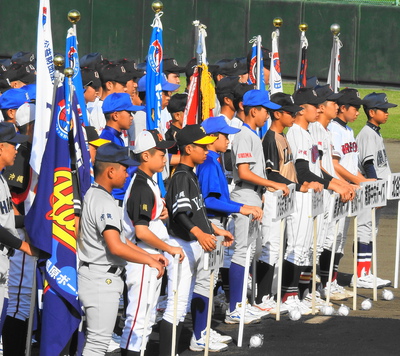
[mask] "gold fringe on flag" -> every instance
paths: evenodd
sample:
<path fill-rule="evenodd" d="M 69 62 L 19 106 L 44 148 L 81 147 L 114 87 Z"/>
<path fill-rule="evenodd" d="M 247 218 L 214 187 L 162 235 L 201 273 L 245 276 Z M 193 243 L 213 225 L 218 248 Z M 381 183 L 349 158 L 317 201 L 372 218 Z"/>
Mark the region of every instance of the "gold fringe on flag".
<path fill-rule="evenodd" d="M 212 83 L 212 78 L 211 74 L 208 70 L 208 66 L 206 64 L 202 64 L 198 66 L 202 68 L 201 74 L 200 87 L 202 98 L 202 113 L 201 122 L 210 117 L 210 112 L 215 106 L 215 89 Z"/>

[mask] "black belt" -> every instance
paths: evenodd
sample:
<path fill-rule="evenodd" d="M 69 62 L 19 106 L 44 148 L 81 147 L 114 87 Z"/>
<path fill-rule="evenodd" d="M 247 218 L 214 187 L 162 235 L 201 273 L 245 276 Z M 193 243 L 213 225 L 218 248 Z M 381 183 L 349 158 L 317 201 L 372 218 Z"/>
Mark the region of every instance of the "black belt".
<path fill-rule="evenodd" d="M 121 267 L 115 266 L 111 266 L 107 271 L 107 273 L 115 274 L 119 269 Z M 83 262 L 82 265 L 83 266 L 89 267 L 90 264 L 86 262 Z M 124 273 L 125 268 L 120 269 L 122 270 L 121 274 L 125 274 Z"/>
<path fill-rule="evenodd" d="M 257 192 L 259 192 L 263 194 L 265 191 L 265 187 L 257 185 L 254 185 L 250 183 L 246 183 L 242 181 L 238 181 L 240 182 L 236 183 L 237 186 L 242 187 L 243 185 L 244 184 L 249 186 L 249 189 L 252 185 L 254 191 Z"/>

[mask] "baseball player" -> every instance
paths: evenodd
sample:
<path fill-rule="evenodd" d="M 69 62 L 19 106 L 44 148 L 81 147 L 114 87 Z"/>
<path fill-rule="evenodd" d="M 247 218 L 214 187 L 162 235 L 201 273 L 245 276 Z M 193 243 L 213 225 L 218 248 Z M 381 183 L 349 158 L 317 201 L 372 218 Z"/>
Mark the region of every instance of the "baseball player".
<path fill-rule="evenodd" d="M 137 156 L 140 165 L 128 189 L 124 202 L 125 209 L 134 228 L 136 244 L 151 254 L 157 254 L 161 251 L 166 251 L 172 256 L 179 254 L 181 262 L 185 256 L 182 248 L 168 245 L 169 235 L 163 221 L 169 216 L 157 184 L 152 178 L 154 174 L 163 170 L 166 162 L 165 150 L 170 148 L 176 143 L 172 141 L 164 141 L 157 130 L 141 132 L 137 137 L 134 152 Z M 161 280 L 157 280 L 153 295 L 149 295 L 149 284 L 156 282 L 151 280 L 151 268 L 145 265 L 128 262 L 126 268 L 127 273 L 126 282 L 128 290 L 128 299 L 129 303 L 126 310 L 126 318 L 121 341 L 121 355 L 139 355 L 144 336 L 147 340 L 143 343 L 146 344 L 155 320 L 156 312 L 155 307 L 160 292 Z M 151 313 L 148 322 L 145 326 L 146 313 Z M 147 312 L 147 304 L 149 309 Z"/>
<path fill-rule="evenodd" d="M 246 201 L 248 205 L 261 207 L 262 203 L 261 198 L 266 186 L 283 191 L 286 196 L 288 192 L 287 184 L 277 183 L 267 179 L 265 172 L 265 164 L 261 141 L 256 131 L 257 127 L 263 127 L 268 117 L 267 109 L 280 109 L 279 105 L 270 102 L 268 92 L 259 90 L 250 90 L 244 94 L 243 103 L 245 118 L 241 131 L 237 133 L 232 144 L 232 156 L 233 178 L 235 186 L 231 194 L 231 199 L 236 202 Z M 243 214 L 233 214 L 235 229 L 235 245 L 229 272 L 230 294 L 230 305 L 225 318 L 225 323 L 240 323 L 243 283 L 249 278 L 245 275 L 246 254 L 248 246 L 251 219 Z M 245 310 L 245 323 L 256 321 L 260 318 L 249 305 Z"/>
<path fill-rule="evenodd" d="M 204 270 L 204 252 L 211 251 L 216 248 L 216 235 L 225 237 L 225 245 L 231 245 L 233 237 L 229 232 L 219 228 L 208 220 L 206 210 L 197 178 L 193 170 L 195 166 L 204 162 L 207 154 L 207 145 L 215 141 L 216 137 L 207 136 L 205 130 L 199 125 L 186 125 L 177 135 L 177 141 L 181 154 L 180 163 L 172 176 L 166 198 L 167 207 L 170 218 L 169 222 L 170 244 L 174 246 L 180 246 L 184 251 L 186 257 L 179 268 L 178 281 L 178 285 L 177 330 L 177 341 L 181 331 L 189 302 L 192 299 L 191 306 L 194 333 L 190 343 L 190 349 L 196 351 L 204 350 L 206 332 L 209 288 L 210 282 L 210 273 Z M 160 355 L 171 355 L 173 318 L 174 313 L 172 287 L 173 276 L 177 271 L 173 269 L 173 262 L 168 265 L 168 297 L 167 306 L 163 318 L 160 323 Z M 222 342 L 221 337 L 218 333 L 210 331 L 210 351 L 221 351 L 226 349 L 227 345 Z M 171 261 L 173 257 L 166 252 L 167 257 Z"/>
<path fill-rule="evenodd" d="M 389 103 L 385 93 L 376 93 L 374 92 L 364 97 L 363 102 L 363 108 L 368 120 L 366 124 L 357 136 L 356 140 L 359 153 L 359 165 L 362 175 L 367 178 L 387 179 L 389 174 L 391 173 L 382 136 L 380 133 L 380 125 L 385 124 L 389 116 L 388 108 L 398 107 L 396 104 Z M 372 253 L 372 226 L 369 214 L 362 214 L 358 219 L 358 231 L 359 241 L 358 245 L 359 251 L 367 251 L 368 255 Z M 364 286 L 368 286 L 364 279 L 373 281 L 370 272 L 370 259 L 364 259 L 364 262 L 360 259 L 358 264 L 360 272 L 358 276 L 363 277 L 360 283 L 364 283 Z M 380 287 L 390 285 L 392 281 L 377 278 L 377 282 Z M 382 209 L 376 209 L 376 226 L 378 227 Z M 364 269 L 364 277 L 362 274 L 362 269 Z"/>
<path fill-rule="evenodd" d="M 161 255 L 151 255 L 126 239 L 122 227 L 122 211 L 111 194 L 112 188 L 121 188 L 124 184 L 127 176 L 126 167 L 139 164 L 129 158 L 127 149 L 111 142 L 98 147 L 94 168 L 95 176 L 95 183 L 87 192 L 84 199 L 81 221 L 81 229 L 78 241 L 78 253 L 80 264 L 78 275 L 79 298 L 84 308 L 87 326 L 86 341 L 83 352 L 85 356 L 105 355 L 109 344 L 117 315 L 120 296 L 123 290 L 123 278 L 126 261 L 145 264 L 158 270 L 158 279 L 163 275 L 166 259 Z"/>

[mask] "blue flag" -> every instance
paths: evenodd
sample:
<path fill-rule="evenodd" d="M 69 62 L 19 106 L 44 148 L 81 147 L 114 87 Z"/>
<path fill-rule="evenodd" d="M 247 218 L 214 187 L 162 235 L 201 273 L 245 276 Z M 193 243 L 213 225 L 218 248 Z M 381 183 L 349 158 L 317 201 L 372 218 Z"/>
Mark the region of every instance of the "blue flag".
<path fill-rule="evenodd" d="M 78 327 L 81 319 L 81 308 L 78 300 L 77 281 L 76 237 L 75 232 L 75 218 L 73 200 L 73 191 L 69 137 L 69 133 L 71 125 L 72 109 L 77 108 L 77 104 L 69 105 L 66 95 L 66 85 L 62 80 L 56 90 L 53 113 L 49 134 L 42 162 L 35 200 L 25 220 L 26 229 L 33 245 L 46 252 L 48 257 L 45 261 L 45 280 L 43 302 L 41 345 L 40 356 L 47 356 L 58 355 L 68 342 Z M 68 108 L 71 108 L 71 114 L 67 113 Z"/>
<path fill-rule="evenodd" d="M 78 47 L 77 39 L 76 34 L 74 28 L 70 28 L 67 33 L 66 46 L 66 67 L 68 66 L 74 69 L 73 82 L 74 86 L 79 105 L 82 110 L 81 120 L 85 126 L 89 126 L 89 123 L 87 115 L 86 106 L 82 82 L 82 78 L 79 64 Z"/>

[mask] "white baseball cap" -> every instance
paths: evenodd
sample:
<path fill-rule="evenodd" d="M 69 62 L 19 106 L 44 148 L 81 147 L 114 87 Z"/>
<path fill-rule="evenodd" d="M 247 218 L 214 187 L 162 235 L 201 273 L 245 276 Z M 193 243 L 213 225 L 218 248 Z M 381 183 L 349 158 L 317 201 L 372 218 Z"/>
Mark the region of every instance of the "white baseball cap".
<path fill-rule="evenodd" d="M 29 103 L 24 103 L 17 109 L 16 114 L 16 125 L 20 127 L 26 124 L 35 120 L 35 104 Z"/>
<path fill-rule="evenodd" d="M 162 149 L 168 149 L 173 147 L 177 143 L 174 141 L 165 141 L 161 135 L 158 130 L 150 130 L 148 131 L 144 131 L 140 132 L 135 141 L 135 145 L 132 151 L 136 154 L 138 154 L 153 148 Z"/>

